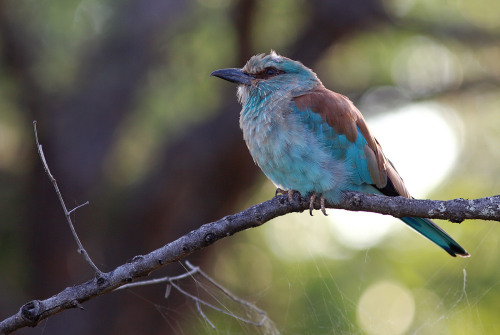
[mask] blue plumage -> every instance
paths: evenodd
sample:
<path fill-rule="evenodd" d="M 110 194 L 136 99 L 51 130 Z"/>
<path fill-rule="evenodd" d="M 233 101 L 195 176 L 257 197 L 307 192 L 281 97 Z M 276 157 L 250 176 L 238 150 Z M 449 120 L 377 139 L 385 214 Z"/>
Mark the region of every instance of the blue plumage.
<path fill-rule="evenodd" d="M 402 179 L 389 161 L 384 155 L 380 146 L 369 130 L 359 110 L 344 96 L 326 89 L 313 71 L 298 62 L 278 55 L 273 52 L 269 55 L 259 55 L 252 57 L 242 69 L 226 69 L 214 71 L 213 75 L 238 84 L 238 97 L 242 107 L 240 122 L 244 137 L 253 159 L 271 181 L 280 189 L 297 191 L 304 195 L 319 196 L 336 204 L 346 191 L 353 191 L 410 197 Z M 444 249 L 451 255 L 468 256 L 468 253 L 440 228 L 428 219 L 416 218 L 402 218 L 405 223 Z"/>

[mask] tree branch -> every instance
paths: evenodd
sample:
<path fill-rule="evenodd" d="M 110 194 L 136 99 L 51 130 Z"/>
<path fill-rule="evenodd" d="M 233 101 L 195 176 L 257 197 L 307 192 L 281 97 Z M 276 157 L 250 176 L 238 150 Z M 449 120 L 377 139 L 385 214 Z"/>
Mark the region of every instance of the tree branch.
<path fill-rule="evenodd" d="M 36 124 L 37 124 L 36 119 L 33 124 L 37 150 L 43 165 L 45 172 L 49 178 L 55 190 L 65 215 L 68 224 L 74 239 L 77 244 L 78 248 L 78 252 L 83 255 L 84 258 L 87 262 L 95 271 L 96 275 L 100 275 L 102 273 L 91 259 L 86 250 L 83 246 L 77 234 L 71 219 L 71 213 L 84 206 L 89 204 L 88 201 L 84 203 L 79 205 L 68 211 L 61 193 L 56 180 L 51 173 L 44 154 L 42 146 L 39 142 Z"/>
<path fill-rule="evenodd" d="M 405 217 L 418 217 L 434 219 L 442 219 L 457 223 L 460 223 L 466 219 L 476 219 L 500 221 L 500 195 L 470 200 L 461 198 L 446 201 L 436 200 L 427 200 L 409 199 L 401 197 L 390 197 L 353 192 L 348 192 L 342 202 L 338 205 L 332 206 L 329 204 L 328 208 L 334 208 L 345 209 L 355 211 L 361 211 L 374 212 L 382 214 L 391 215 L 398 218 Z"/>
<path fill-rule="evenodd" d="M 280 195 L 260 204 L 255 205 L 241 212 L 221 218 L 220 220 L 205 224 L 174 241 L 143 256 L 137 256 L 128 262 L 107 273 L 81 284 L 67 288 L 55 295 L 45 300 L 34 300 L 22 306 L 18 313 L 0 322 L 0 334 L 7 334 L 22 327 L 35 326 L 42 320 L 47 318 L 64 310 L 77 307 L 82 308 L 81 303 L 112 291 L 119 287 L 131 282 L 135 279 L 146 276 L 158 269 L 187 256 L 195 251 L 202 249 L 221 239 L 247 229 L 257 227 L 276 217 L 295 212 L 301 212 L 309 208 L 309 199 L 294 193 L 291 203 L 286 195 Z M 401 197 L 390 197 L 353 192 L 349 192 L 339 204 L 335 205 L 326 203 L 328 208 L 336 208 L 357 211 L 366 211 L 392 215 L 397 217 L 410 216 L 444 219 L 459 223 L 465 219 L 479 219 L 500 221 L 500 196 L 495 196 L 472 200 L 458 199 L 443 201 L 406 199 Z M 319 202 L 315 202 L 316 207 L 319 208 Z"/>

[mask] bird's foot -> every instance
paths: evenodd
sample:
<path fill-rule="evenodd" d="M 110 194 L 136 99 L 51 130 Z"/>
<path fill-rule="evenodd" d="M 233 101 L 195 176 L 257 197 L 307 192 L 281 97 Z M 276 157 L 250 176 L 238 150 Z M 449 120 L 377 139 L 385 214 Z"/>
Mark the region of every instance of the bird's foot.
<path fill-rule="evenodd" d="M 310 198 L 309 209 L 310 215 L 313 216 L 314 203 L 317 196 L 316 193 L 313 193 Z"/>
<path fill-rule="evenodd" d="M 288 192 L 278 187 L 277 189 L 276 187 L 275 196 L 275 197 L 279 195 L 277 194 L 284 194 Z"/>
<path fill-rule="evenodd" d="M 320 200 L 320 204 L 321 212 L 325 215 L 323 216 L 328 216 L 328 214 L 326 212 L 325 199 L 323 195 L 322 194 Z"/>
<path fill-rule="evenodd" d="M 293 195 L 294 191 L 292 190 L 284 190 L 280 188 L 277 188 L 275 192 L 275 196 L 277 196 L 279 194 L 288 194 L 288 198 L 291 203 L 293 200 Z"/>
<path fill-rule="evenodd" d="M 326 216 L 328 216 L 328 214 L 326 212 L 325 199 L 323 195 L 321 193 L 320 200 L 320 209 L 322 213 Z M 317 197 L 317 193 L 313 193 L 310 199 L 309 210 L 311 216 L 313 216 L 312 212 L 314 208 L 314 203 Z"/>

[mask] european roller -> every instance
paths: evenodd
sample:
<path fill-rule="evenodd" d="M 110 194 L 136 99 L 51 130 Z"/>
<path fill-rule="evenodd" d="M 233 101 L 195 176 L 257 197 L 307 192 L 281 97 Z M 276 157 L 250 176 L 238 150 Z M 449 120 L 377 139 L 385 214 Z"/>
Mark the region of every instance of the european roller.
<path fill-rule="evenodd" d="M 411 198 L 406 186 L 391 162 L 386 158 L 380 145 L 370 131 L 361 113 L 347 97 L 329 90 L 325 87 L 314 72 L 299 62 L 272 52 L 268 55 L 260 54 L 252 57 L 243 68 L 232 68 L 216 70 L 211 75 L 238 84 L 237 96 L 241 104 L 240 125 L 248 148 L 255 162 L 282 193 L 297 191 L 311 197 L 311 211 L 316 197 L 320 197 L 322 210 L 325 215 L 325 202 L 338 203 L 346 191 L 353 191 Z M 468 257 L 468 253 L 442 229 L 430 220 L 425 218 L 403 217 L 402 221 L 453 256 Z"/>

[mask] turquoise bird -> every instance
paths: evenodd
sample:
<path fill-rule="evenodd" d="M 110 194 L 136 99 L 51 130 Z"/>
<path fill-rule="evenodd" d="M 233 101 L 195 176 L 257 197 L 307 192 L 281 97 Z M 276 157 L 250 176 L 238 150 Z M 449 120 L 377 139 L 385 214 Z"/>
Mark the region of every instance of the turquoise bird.
<path fill-rule="evenodd" d="M 264 173 L 276 186 L 278 191 L 290 194 L 295 191 L 311 197 L 310 211 L 317 196 L 321 198 L 321 208 L 325 216 L 325 200 L 337 204 L 345 191 L 353 191 L 411 198 L 405 184 L 392 164 L 385 156 L 380 145 L 370 131 L 361 113 L 348 98 L 325 88 L 315 73 L 301 63 L 279 55 L 272 51 L 269 55 L 261 54 L 252 57 L 242 69 L 234 68 L 215 70 L 211 75 L 238 84 L 237 96 L 241 104 L 240 125 L 248 148 L 254 160 Z M 402 221 L 453 256 L 468 257 L 468 253 L 442 229 L 430 220 L 425 218 L 403 217 Z"/>

